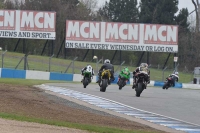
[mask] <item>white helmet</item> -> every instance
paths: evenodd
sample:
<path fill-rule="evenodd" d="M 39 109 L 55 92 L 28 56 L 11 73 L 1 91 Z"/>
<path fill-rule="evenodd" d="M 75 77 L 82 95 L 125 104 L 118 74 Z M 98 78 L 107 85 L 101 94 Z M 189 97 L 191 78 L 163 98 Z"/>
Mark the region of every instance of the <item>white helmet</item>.
<path fill-rule="evenodd" d="M 90 68 L 92 68 L 92 66 L 88 64 L 87 66 Z"/>
<path fill-rule="evenodd" d="M 110 60 L 109 59 L 105 59 L 104 62 L 105 63 L 106 63 L 110 64 Z"/>
<path fill-rule="evenodd" d="M 148 67 L 148 64 L 146 63 L 142 63 L 141 62 L 140 67 Z"/>
<path fill-rule="evenodd" d="M 179 73 L 177 72 L 175 72 L 175 75 L 179 75 Z"/>

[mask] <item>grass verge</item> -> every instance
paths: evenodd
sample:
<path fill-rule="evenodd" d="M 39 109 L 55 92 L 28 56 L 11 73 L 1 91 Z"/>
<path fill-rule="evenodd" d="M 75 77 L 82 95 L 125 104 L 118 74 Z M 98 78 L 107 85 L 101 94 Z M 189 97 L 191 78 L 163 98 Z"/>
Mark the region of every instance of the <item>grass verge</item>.
<path fill-rule="evenodd" d="M 82 124 L 68 122 L 58 121 L 42 119 L 38 118 L 34 118 L 22 116 L 16 115 L 14 114 L 0 113 L 0 117 L 5 119 L 21 121 L 32 122 L 43 124 L 51 125 L 56 126 L 66 127 L 71 128 L 77 129 L 84 130 L 91 132 L 104 133 L 153 133 L 153 132 L 138 130 L 140 131 L 134 130 L 136 131 L 129 130 L 125 130 L 114 128 L 104 127 L 92 125 Z"/>
<path fill-rule="evenodd" d="M 73 82 L 63 81 L 59 81 L 53 80 L 55 81 L 49 80 L 39 80 L 25 79 L 21 79 L 7 78 L 0 78 L 0 83 L 3 83 L 15 85 L 22 85 L 29 86 L 38 85 L 46 83 L 71 83 Z"/>
<path fill-rule="evenodd" d="M 98 68 L 100 68 L 101 64 L 98 64 L 98 65 L 94 62 L 89 62 L 75 61 L 74 64 L 74 69 L 72 69 L 73 67 L 73 65 L 70 66 L 69 69 L 67 69 L 71 62 L 71 60 L 56 58 L 52 58 L 50 64 L 50 58 L 46 56 L 30 55 L 28 57 L 28 70 L 48 71 L 50 70 L 52 72 L 65 73 L 66 69 L 67 71 L 67 73 L 71 73 L 80 74 L 80 70 L 88 64 L 92 65 L 96 73 Z M 8 68 L 15 69 L 17 66 L 17 69 L 23 70 L 24 68 L 24 63 L 22 59 L 22 61 L 19 65 L 19 63 L 22 57 L 24 57 L 24 54 L 13 52 L 6 52 L 4 60 L 4 68 Z M 150 68 L 151 74 L 151 80 L 157 81 L 161 81 L 165 80 L 166 77 L 174 71 L 172 70 L 167 69 L 166 71 L 162 71 L 162 69 L 160 69 Z M 179 82 L 184 83 L 188 83 L 192 81 L 193 79 L 193 74 L 191 73 L 179 72 L 179 78 L 180 76 Z M 128 66 L 131 72 L 135 70 L 136 67 Z M 120 69 L 121 68 L 117 65 L 115 65 L 115 71 L 119 71 Z M 2 59 L 0 56 L 0 61 L 1 63 Z M 120 67 L 123 68 L 124 66 Z M 48 65 L 51 64 L 50 66 Z"/>
<path fill-rule="evenodd" d="M 2 112 L 0 112 L 0 118 L 4 118 L 5 119 L 21 121 L 32 122 L 43 124 L 65 127 L 77 129 L 84 130 L 91 132 L 104 133 L 153 133 L 153 132 L 141 130 L 124 130 L 116 128 L 104 127 L 100 126 L 83 124 L 67 122 L 62 121 L 50 120 L 38 118 L 33 118 L 25 116 L 22 116 L 14 114 L 10 114 Z M 37 85 L 45 83 L 73 83 L 71 82 L 52 81 L 40 80 L 36 80 L 18 79 L 8 79 L 0 78 L 0 83 L 10 84 L 15 85 L 19 85 L 30 86 Z"/>

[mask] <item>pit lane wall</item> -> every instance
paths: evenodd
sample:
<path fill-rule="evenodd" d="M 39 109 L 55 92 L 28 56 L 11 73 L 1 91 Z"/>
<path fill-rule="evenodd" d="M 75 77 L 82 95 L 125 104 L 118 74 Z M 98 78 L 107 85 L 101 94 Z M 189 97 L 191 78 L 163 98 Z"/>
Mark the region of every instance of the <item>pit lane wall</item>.
<path fill-rule="evenodd" d="M 25 70 L 19 70 L 3 68 L 0 68 L 0 78 L 12 78 L 27 79 L 44 80 L 52 80 L 69 81 L 80 82 L 82 78 L 82 75 L 78 74 L 69 74 L 63 73 L 45 72 L 41 71 Z M 200 89 L 200 85 L 196 84 L 192 84 L 176 83 L 174 88 L 185 88 L 196 89 Z M 156 86 L 160 87 L 164 85 L 164 82 L 160 81 L 150 81 L 150 85 L 149 83 L 148 86 Z M 96 82 L 98 78 L 97 76 L 93 76 L 92 82 L 94 83 Z M 115 80 L 111 83 L 115 84 L 117 83 L 118 77 L 115 77 Z M 128 83 L 126 84 L 132 85 L 133 81 L 132 77 Z"/>

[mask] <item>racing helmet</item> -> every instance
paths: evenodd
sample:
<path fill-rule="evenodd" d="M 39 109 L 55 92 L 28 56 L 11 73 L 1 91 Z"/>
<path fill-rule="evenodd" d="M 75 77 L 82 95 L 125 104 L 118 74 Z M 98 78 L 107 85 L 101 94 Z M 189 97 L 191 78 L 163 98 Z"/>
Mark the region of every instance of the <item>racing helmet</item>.
<path fill-rule="evenodd" d="M 142 63 L 141 62 L 140 67 L 148 67 L 148 64 L 146 63 Z"/>
<path fill-rule="evenodd" d="M 179 75 L 179 73 L 177 72 L 175 72 L 175 75 Z"/>
<path fill-rule="evenodd" d="M 129 71 L 128 67 L 124 67 L 124 70 Z"/>
<path fill-rule="evenodd" d="M 88 68 L 92 68 L 92 67 L 89 63 L 87 66 Z"/>
<path fill-rule="evenodd" d="M 110 64 L 110 60 L 109 59 L 105 59 L 104 61 L 105 65 L 106 63 L 109 64 Z"/>

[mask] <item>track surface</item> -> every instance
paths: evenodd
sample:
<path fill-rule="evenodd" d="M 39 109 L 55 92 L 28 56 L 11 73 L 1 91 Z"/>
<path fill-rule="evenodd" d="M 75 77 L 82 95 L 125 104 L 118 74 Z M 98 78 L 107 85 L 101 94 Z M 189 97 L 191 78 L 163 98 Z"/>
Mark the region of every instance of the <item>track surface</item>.
<path fill-rule="evenodd" d="M 135 108 L 139 109 L 158 114 L 163 116 L 163 118 L 152 117 L 155 119 L 144 115 L 143 118 L 149 121 L 172 128 L 173 128 L 190 133 L 196 133 L 200 132 L 200 119 L 200 90 L 183 89 L 179 89 L 169 88 L 168 90 L 164 90 L 160 87 L 149 87 L 142 92 L 141 97 L 135 97 L 135 90 L 131 89 L 131 86 L 126 86 L 121 90 L 119 90 L 117 85 L 112 85 L 108 86 L 106 92 L 100 92 L 98 85 L 94 84 L 90 84 L 87 88 L 83 88 L 82 84 L 61 84 L 57 85 L 53 84 L 47 84 L 52 86 L 58 86 L 64 89 L 68 89 L 84 93 L 89 94 L 121 103 L 127 107 Z M 110 108 L 105 105 L 102 105 L 103 108 Z M 134 112 L 125 112 L 129 114 Z M 69 93 L 69 90 L 65 91 Z M 170 119 L 164 119 L 167 117 Z M 176 121 L 172 121 L 172 119 L 175 120 Z"/>

